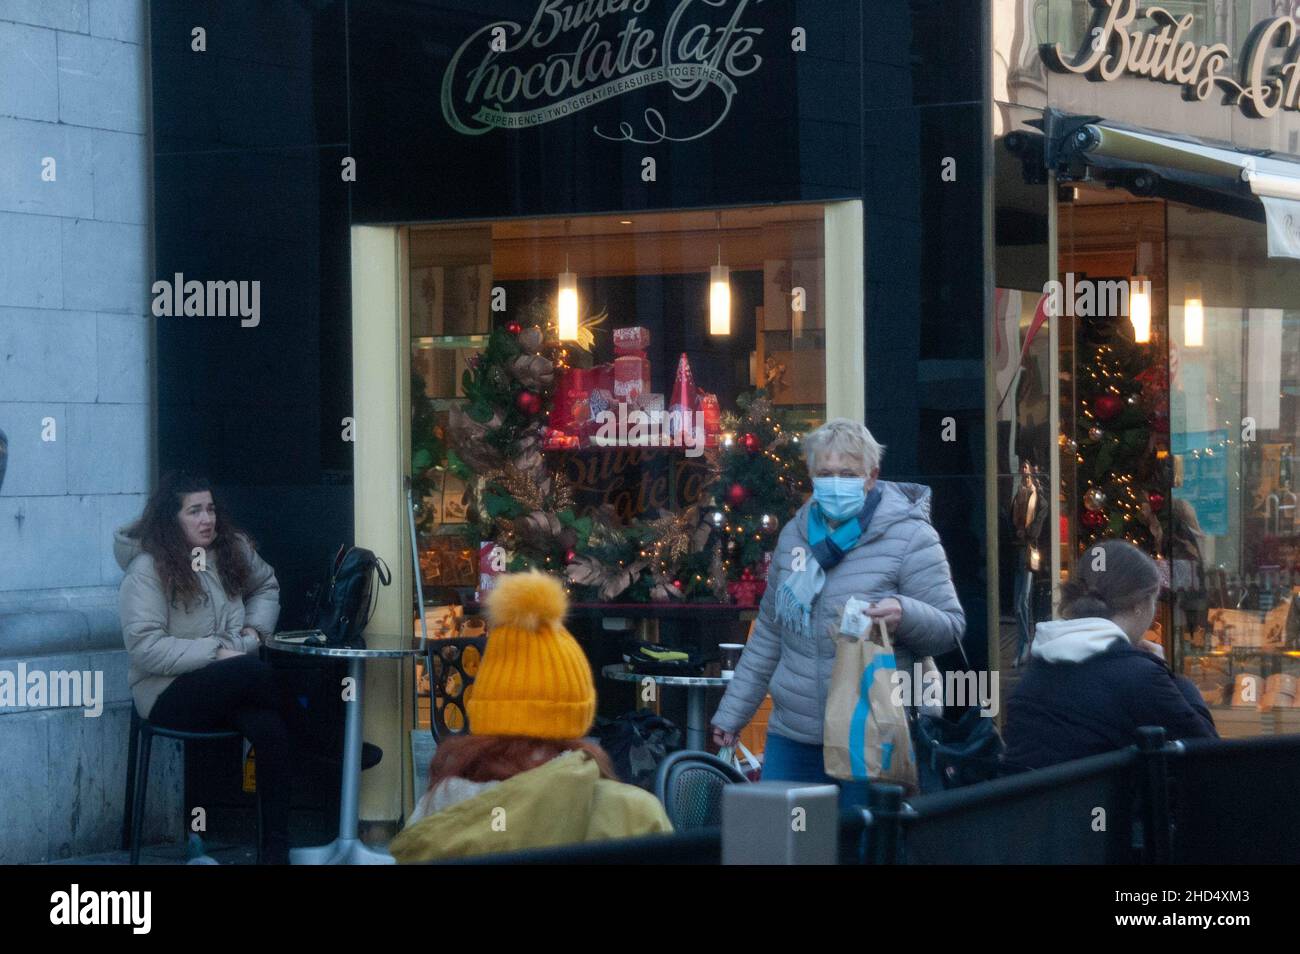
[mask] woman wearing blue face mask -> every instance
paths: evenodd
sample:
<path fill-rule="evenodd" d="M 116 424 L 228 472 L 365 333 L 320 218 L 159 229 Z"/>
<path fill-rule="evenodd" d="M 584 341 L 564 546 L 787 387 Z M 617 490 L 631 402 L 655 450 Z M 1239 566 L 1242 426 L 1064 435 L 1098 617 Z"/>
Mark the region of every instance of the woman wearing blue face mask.
<path fill-rule="evenodd" d="M 804 439 L 814 493 L 780 533 L 759 615 L 734 676 L 712 721 L 714 743 L 730 746 L 770 691 L 772 703 L 763 767 L 763 780 L 829 783 L 822 761 L 823 722 L 841 616 L 849 597 L 872 601 L 871 616 L 884 620 L 894 642 L 898 669 L 911 673 L 915 661 L 953 650 L 964 631 L 964 618 L 941 542 L 929 519 L 930 490 L 922 485 L 878 480 L 883 450 L 863 424 L 841 417 L 827 423 Z M 841 783 L 846 803 L 859 803 L 865 794 L 865 784 Z"/>

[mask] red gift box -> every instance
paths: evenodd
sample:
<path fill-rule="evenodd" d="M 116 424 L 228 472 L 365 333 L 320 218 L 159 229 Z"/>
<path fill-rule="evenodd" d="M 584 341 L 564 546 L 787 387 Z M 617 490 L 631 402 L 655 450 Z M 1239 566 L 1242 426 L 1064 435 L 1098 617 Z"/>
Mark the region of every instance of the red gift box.
<path fill-rule="evenodd" d="M 575 405 L 580 400 L 585 400 L 589 390 L 585 385 L 586 372 L 582 369 L 570 368 L 562 372 L 557 381 L 550 411 L 547 422 L 549 427 L 559 432 L 571 432 L 578 423 L 586 419 L 584 415 L 579 417 L 575 412 Z"/>
<path fill-rule="evenodd" d="M 700 409 L 702 413 L 707 447 L 717 447 L 719 442 L 721 414 L 719 402 L 715 394 L 700 391 Z"/>
<path fill-rule="evenodd" d="M 650 392 L 650 362 L 645 357 L 634 355 L 624 355 L 616 358 L 614 365 L 613 386 L 612 391 L 615 398 L 629 404 L 639 403 L 642 395 Z"/>
<path fill-rule="evenodd" d="M 595 366 L 588 371 L 591 391 L 602 390 L 613 391 L 614 377 L 614 366 L 612 362 Z"/>
<path fill-rule="evenodd" d="M 650 343 L 650 335 L 649 330 L 643 327 L 636 327 L 618 328 L 613 330 L 613 342 L 615 354 L 621 356 L 626 355 L 643 356 Z"/>

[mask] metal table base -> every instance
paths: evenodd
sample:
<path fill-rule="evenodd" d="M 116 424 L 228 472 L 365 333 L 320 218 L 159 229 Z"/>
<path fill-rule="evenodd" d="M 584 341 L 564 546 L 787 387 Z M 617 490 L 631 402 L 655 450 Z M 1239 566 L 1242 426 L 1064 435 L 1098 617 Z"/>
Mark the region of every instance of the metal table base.
<path fill-rule="evenodd" d="M 707 693 L 711 688 L 724 688 L 730 684 L 730 680 L 716 677 L 660 675 L 641 674 L 629 671 L 624 664 L 611 664 L 603 667 L 602 675 L 607 678 L 620 681 L 641 682 L 649 679 L 658 685 L 685 688 L 687 692 L 686 748 L 694 750 L 707 751 L 708 735 Z"/>
<path fill-rule="evenodd" d="M 358 656 L 349 658 L 348 675 L 353 681 L 354 695 L 346 705 L 342 779 L 338 837 L 331 843 L 321 846 L 290 849 L 290 863 L 296 865 L 336 865 L 395 864 L 395 859 L 386 852 L 366 846 L 358 837 L 358 800 L 361 777 L 364 667 L 364 658 Z"/>

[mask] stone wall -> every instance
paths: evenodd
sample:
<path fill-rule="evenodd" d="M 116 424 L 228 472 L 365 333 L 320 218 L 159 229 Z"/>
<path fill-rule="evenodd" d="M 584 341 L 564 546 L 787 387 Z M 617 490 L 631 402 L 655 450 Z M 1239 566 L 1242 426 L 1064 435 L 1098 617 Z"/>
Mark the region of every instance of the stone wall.
<path fill-rule="evenodd" d="M 151 475 L 152 326 L 147 303 L 150 266 L 149 109 L 145 0 L 0 0 L 0 425 L 9 445 L 0 497 L 0 671 L 92 670 L 104 673 L 104 712 L 88 719 L 79 708 L 0 707 L 0 745 L 5 783 L 0 802 L 0 863 L 39 861 L 106 850 L 118 844 L 130 712 L 125 658 L 114 610 L 120 572 L 111 555 L 111 532 L 141 511 Z M 150 835 L 180 832 L 180 765 L 172 746 L 156 755 Z"/>

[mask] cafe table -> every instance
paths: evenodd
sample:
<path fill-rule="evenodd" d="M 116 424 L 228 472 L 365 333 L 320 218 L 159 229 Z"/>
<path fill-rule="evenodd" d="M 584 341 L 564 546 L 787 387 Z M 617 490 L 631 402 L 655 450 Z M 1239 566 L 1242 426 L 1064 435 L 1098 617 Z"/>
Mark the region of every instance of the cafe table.
<path fill-rule="evenodd" d="M 719 688 L 728 686 L 731 680 L 717 677 L 649 674 L 627 670 L 626 664 L 610 664 L 602 668 L 602 675 L 610 680 L 633 682 L 653 681 L 656 685 L 685 688 L 687 692 L 687 749 L 706 751 L 708 724 L 706 710 L 707 691 L 711 688 Z"/>
<path fill-rule="evenodd" d="M 424 654 L 418 648 L 371 648 L 358 645 L 329 646 L 302 642 L 314 634 L 310 631 L 284 631 L 267 640 L 264 645 L 268 651 L 300 656 L 326 657 L 346 660 L 352 691 L 345 705 L 344 740 L 338 834 L 334 841 L 322 846 L 290 849 L 290 863 L 296 865 L 336 865 L 395 864 L 389 853 L 366 846 L 358 837 L 358 809 L 363 743 L 362 739 L 364 672 L 365 661 L 373 659 L 401 659 Z"/>

